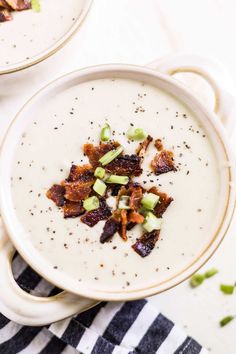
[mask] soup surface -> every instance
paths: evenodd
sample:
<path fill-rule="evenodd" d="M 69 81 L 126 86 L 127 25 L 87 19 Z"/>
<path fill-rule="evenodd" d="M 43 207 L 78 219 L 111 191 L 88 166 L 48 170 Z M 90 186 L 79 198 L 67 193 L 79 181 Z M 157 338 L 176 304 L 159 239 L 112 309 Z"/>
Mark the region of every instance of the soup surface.
<path fill-rule="evenodd" d="M 30 123 L 25 130 L 17 146 L 12 167 L 12 196 L 16 214 L 26 233 L 26 237 L 37 250 L 40 256 L 57 272 L 64 272 L 73 280 L 88 288 L 109 291 L 129 291 L 150 286 L 173 276 L 191 263 L 207 245 L 218 225 L 222 212 L 220 180 L 220 167 L 210 138 L 198 120 L 188 108 L 172 96 L 149 84 L 131 80 L 106 78 L 82 83 L 50 95 L 44 105 L 35 111 Z M 57 183 L 67 177 L 72 163 L 80 165 L 88 162 L 82 151 L 83 144 L 87 142 L 98 144 L 100 131 L 105 122 L 109 122 L 116 140 L 124 146 L 126 153 L 132 154 L 139 143 L 128 141 L 124 134 L 132 124 L 137 127 L 143 128 L 154 138 L 162 138 L 165 148 L 173 151 L 178 171 L 156 176 L 150 171 L 150 162 L 157 151 L 152 144 L 147 152 L 143 163 L 144 173 L 135 179 L 147 188 L 155 186 L 172 196 L 174 200 L 164 215 L 160 238 L 151 254 L 143 259 L 130 247 L 141 234 L 140 225 L 128 232 L 128 241 L 124 242 L 117 233 L 110 242 L 101 245 L 99 238 L 104 225 L 104 221 L 99 222 L 95 227 L 91 228 L 80 222 L 79 218 L 64 219 L 62 212 L 53 202 L 46 197 L 46 193 L 53 183 Z"/>

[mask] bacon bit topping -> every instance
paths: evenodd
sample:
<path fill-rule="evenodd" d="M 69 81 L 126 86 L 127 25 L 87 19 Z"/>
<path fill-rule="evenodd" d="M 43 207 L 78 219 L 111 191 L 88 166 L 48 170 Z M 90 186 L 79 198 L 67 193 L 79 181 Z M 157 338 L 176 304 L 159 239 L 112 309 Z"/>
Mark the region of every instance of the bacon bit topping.
<path fill-rule="evenodd" d="M 121 227 L 119 231 L 119 233 L 121 237 L 124 241 L 127 241 L 126 227 L 127 225 L 127 210 L 122 209 L 120 214 L 121 216 Z"/>
<path fill-rule="evenodd" d="M 65 218 L 72 218 L 77 217 L 81 215 L 85 212 L 85 209 L 83 207 L 83 203 L 82 201 L 76 202 L 66 201 L 66 202 L 63 207 L 64 217 Z"/>
<path fill-rule="evenodd" d="M 10 12 L 11 11 L 13 10 L 18 11 L 26 10 L 31 8 L 31 1 L 29 0 L 0 0 L 0 22 L 4 22 L 12 20 L 13 17 L 12 16 Z"/>
<path fill-rule="evenodd" d="M 126 227 L 127 231 L 130 231 L 135 225 L 136 227 L 136 223 L 129 221 L 128 222 Z"/>
<path fill-rule="evenodd" d="M 100 145 L 96 146 L 95 146 L 92 144 L 84 144 L 83 149 L 84 153 L 89 159 L 89 161 L 93 168 L 95 168 L 99 166 L 100 165 L 99 160 L 103 155 L 121 145 L 115 142 L 114 142 L 112 143 L 101 143 Z"/>
<path fill-rule="evenodd" d="M 130 222 L 134 224 L 140 224 L 144 222 L 144 216 L 135 211 L 131 211 L 128 216 L 129 223 Z"/>
<path fill-rule="evenodd" d="M 92 169 L 90 165 L 86 165 L 80 166 L 72 165 L 68 178 L 60 184 L 55 184 L 49 189 L 47 193 L 47 197 L 55 202 L 58 207 L 62 207 L 65 203 L 64 214 L 64 218 L 75 217 L 81 215 L 84 211 L 84 209 L 81 209 L 81 201 L 88 197 L 92 190 L 91 186 L 93 185 L 95 179 L 93 173 Z"/>
<path fill-rule="evenodd" d="M 149 145 L 153 140 L 153 139 L 149 134 L 146 139 L 141 143 L 140 142 L 138 149 L 137 147 L 136 153 L 139 157 L 144 158 L 144 157 Z"/>
<path fill-rule="evenodd" d="M 163 150 L 163 146 L 162 141 L 161 139 L 156 139 L 154 144 L 158 151 L 159 151 Z"/>
<path fill-rule="evenodd" d="M 6 0 L 6 1 L 8 4 L 13 10 L 20 11 L 24 10 L 32 8 L 31 7 L 31 2 L 28 0 Z"/>
<path fill-rule="evenodd" d="M 153 230 L 153 231 L 148 233 L 144 233 L 136 242 L 132 247 L 136 253 L 138 253 L 141 257 L 145 257 L 149 255 L 155 246 L 155 245 L 158 240 L 160 232 L 160 230 Z"/>
<path fill-rule="evenodd" d="M 90 227 L 92 227 L 96 225 L 99 221 L 108 219 L 111 215 L 111 210 L 109 206 L 107 205 L 106 200 L 105 198 L 100 198 L 100 206 L 98 209 L 91 211 L 87 212 L 82 216 L 80 220 L 84 223 Z"/>
<path fill-rule="evenodd" d="M 7 0 L 0 0 L 0 7 L 10 10 L 11 10 L 11 8 L 6 1 Z"/>
<path fill-rule="evenodd" d="M 102 170 L 113 175 L 102 181 L 103 176 L 99 176 L 101 180 L 95 178 L 94 174 L 97 167 L 101 166 L 99 161 L 104 155 L 113 150 L 115 151 L 120 144 L 116 142 L 102 143 L 96 147 L 92 144 L 85 144 L 83 149 L 89 160 L 90 164 L 86 164 L 82 166 L 72 165 L 70 171 L 68 178 L 64 180 L 61 184 L 54 184 L 47 193 L 47 197 L 55 202 L 58 207 L 63 207 L 64 218 L 71 218 L 81 216 L 80 221 L 92 228 L 101 220 L 106 220 L 99 242 L 104 243 L 109 241 L 117 231 L 123 240 L 127 242 L 127 230 L 131 230 L 136 224 L 143 224 L 143 227 L 147 229 L 147 217 L 145 212 L 148 208 L 145 204 L 141 205 L 142 198 L 147 190 L 138 183 L 132 180 L 132 176 L 140 176 L 142 173 L 141 163 L 147 149 L 153 138 L 149 135 L 139 146 L 137 150 L 137 155 L 118 155 L 109 163 L 103 163 Z M 163 150 L 162 139 L 157 139 L 155 143 L 158 153 L 154 158 L 151 165 L 155 174 L 159 174 L 177 170 L 175 169 L 172 151 Z M 153 228 L 159 229 L 159 224 L 150 226 L 151 232 L 145 232 L 132 246 L 135 252 L 142 257 L 146 257 L 150 254 L 159 238 L 160 230 L 153 230 Z M 165 193 L 159 191 L 156 187 L 153 187 L 147 192 L 155 194 L 159 197 L 158 203 L 153 206 L 151 215 L 154 219 L 161 218 L 173 199 Z M 87 198 L 95 195 L 96 189 L 94 185 L 95 181 L 99 181 L 105 185 L 106 191 L 105 196 L 98 196 L 99 200 L 99 207 L 93 210 L 87 211 L 83 208 L 83 203 Z M 112 212 L 106 201 L 109 195 L 109 190 L 112 195 L 116 196 L 116 206 Z M 127 178 L 129 182 L 125 185 L 120 185 L 121 182 L 112 177 Z M 140 211 L 141 206 L 144 212 Z"/>
<path fill-rule="evenodd" d="M 26 10 L 31 8 L 31 1 L 29 0 L 0 0 L 0 22 L 4 22 L 12 20 L 12 16 L 10 12 L 11 11 L 13 10 L 18 11 Z"/>
<path fill-rule="evenodd" d="M 142 159 L 138 156 L 133 154 L 134 155 L 128 155 L 120 156 L 115 159 L 107 165 L 105 166 L 105 170 L 110 173 L 119 175 L 124 176 L 139 176 L 141 175 L 143 170 L 142 169 L 140 165 Z"/>
<path fill-rule="evenodd" d="M 141 202 L 141 200 L 143 196 L 143 191 L 142 187 L 138 186 L 131 186 L 130 189 L 131 192 L 129 206 L 131 209 L 136 211 L 140 208 Z"/>
<path fill-rule="evenodd" d="M 65 194 L 65 190 L 64 186 L 58 185 L 59 184 L 54 184 L 47 192 L 46 194 L 47 198 L 51 199 L 58 207 L 62 207 L 64 205 L 65 201 L 64 194 Z"/>
<path fill-rule="evenodd" d="M 121 186 L 118 192 L 117 197 L 118 197 L 117 204 L 118 205 L 120 197 L 125 195 L 129 195 L 129 185 L 125 185 L 127 186 Z"/>
<path fill-rule="evenodd" d="M 113 196 L 117 196 L 120 190 L 123 186 L 114 184 L 110 184 L 108 187 L 110 191 L 111 189 L 111 195 Z"/>
<path fill-rule="evenodd" d="M 161 218 L 164 213 L 173 200 L 173 198 L 168 196 L 166 193 L 162 192 L 159 191 L 156 187 L 152 187 L 149 191 L 149 192 L 157 195 L 160 197 L 159 201 L 156 206 L 153 212 L 154 213 L 156 217 Z"/>
<path fill-rule="evenodd" d="M 67 200 L 77 202 L 88 198 L 88 197 L 91 192 L 91 182 L 82 183 L 79 181 L 75 182 L 63 182 L 63 186 L 65 187 L 65 197 Z"/>
<path fill-rule="evenodd" d="M 108 241 L 113 237 L 115 233 L 119 231 L 120 227 L 120 220 L 117 214 L 113 214 L 106 222 L 103 228 L 103 231 L 100 237 L 100 242 L 103 243 L 107 242 Z"/>
<path fill-rule="evenodd" d="M 4 10 L 0 10 L 0 22 L 4 22 L 12 20 L 12 16 L 8 10 L 6 9 L 2 9 Z"/>
<path fill-rule="evenodd" d="M 80 166 L 76 165 L 72 165 L 70 171 L 69 176 L 67 179 L 68 182 L 73 182 L 77 181 L 84 182 L 90 182 L 93 184 L 94 180 L 95 182 L 94 174 L 92 168 L 92 166 L 87 164 L 87 165 Z"/>
<path fill-rule="evenodd" d="M 157 175 L 158 175 L 172 171 L 176 171 L 176 168 L 174 164 L 173 154 L 171 151 L 163 150 L 155 156 L 151 163 L 151 168 L 152 166 L 153 172 Z"/>

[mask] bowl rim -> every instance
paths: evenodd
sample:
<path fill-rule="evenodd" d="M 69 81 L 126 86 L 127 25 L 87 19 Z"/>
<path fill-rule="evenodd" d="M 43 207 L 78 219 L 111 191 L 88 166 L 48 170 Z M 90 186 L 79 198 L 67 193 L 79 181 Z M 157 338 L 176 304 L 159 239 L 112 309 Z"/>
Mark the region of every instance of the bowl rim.
<path fill-rule="evenodd" d="M 24 60 L 19 63 L 14 63 L 16 64 L 9 65 L 4 68 L 4 66 L 0 66 L 0 75 L 4 75 L 20 71 L 26 69 L 39 63 L 47 59 L 51 56 L 56 53 L 66 45 L 72 38 L 77 32 L 80 27 L 83 23 L 93 3 L 93 0 L 83 0 L 84 2 L 81 12 L 77 19 L 72 26 L 56 43 L 52 45 L 47 49 L 28 60 Z"/>
<path fill-rule="evenodd" d="M 49 83 L 42 88 L 28 100 L 15 117 L 10 126 L 4 138 L 0 155 L 0 201 L 2 218 L 10 239 L 19 253 L 32 268 L 44 278 L 53 284 L 69 292 L 82 296 L 98 300 L 114 301 L 133 300 L 157 294 L 174 287 L 188 278 L 207 262 L 217 249 L 225 236 L 231 223 L 235 208 L 236 201 L 234 184 L 235 178 L 235 167 L 230 163 L 234 160 L 228 143 L 228 139 L 222 124 L 213 112 L 208 111 L 200 101 L 181 83 L 175 79 L 167 75 L 150 68 L 135 65 L 121 64 L 103 64 L 73 71 L 64 75 Z M 27 108 L 44 95 L 46 91 L 63 83 L 63 80 L 71 80 L 75 78 L 85 78 L 98 74 L 119 72 L 137 74 L 143 74 L 163 81 L 173 86 L 182 93 L 187 101 L 187 98 L 206 115 L 216 133 L 222 148 L 229 164 L 228 168 L 229 174 L 228 189 L 229 193 L 225 213 L 215 235 L 213 235 L 205 249 L 186 267 L 182 271 L 168 279 L 152 286 L 138 290 L 118 292 L 96 291 L 95 289 L 91 289 L 72 287 L 68 280 L 69 278 L 65 276 L 62 278 L 63 273 L 53 270 L 43 268 L 43 263 L 38 261 L 36 255 L 29 253 L 24 247 L 20 241 L 21 239 L 17 233 L 5 208 L 4 189 L 3 184 L 4 159 L 6 160 L 10 132 L 14 130 L 14 124 L 21 116 Z"/>

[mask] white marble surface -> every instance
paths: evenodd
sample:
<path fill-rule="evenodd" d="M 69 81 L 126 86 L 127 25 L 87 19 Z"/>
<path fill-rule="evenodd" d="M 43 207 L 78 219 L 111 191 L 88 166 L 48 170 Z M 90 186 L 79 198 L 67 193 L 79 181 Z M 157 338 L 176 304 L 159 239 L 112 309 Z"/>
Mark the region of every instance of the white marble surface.
<path fill-rule="evenodd" d="M 230 71 L 236 82 L 236 49 L 234 39 L 236 28 L 235 14 L 236 8 L 236 0 L 116 0 L 94 0 L 94 4 L 83 26 L 70 43 L 55 55 L 44 62 L 25 71 L 0 77 L 0 138 L 4 136 L 5 130 L 18 110 L 30 96 L 46 83 L 63 74 L 78 68 L 95 64 L 115 62 L 124 63 L 131 63 L 143 65 L 157 58 L 172 52 L 182 51 L 211 56 L 220 60 Z M 226 239 L 215 255 L 204 268 L 214 266 L 221 270 L 219 274 L 195 290 L 190 289 L 188 281 L 172 290 L 152 298 L 162 311 L 174 321 L 185 327 L 187 332 L 198 340 L 215 354 L 234 354 L 236 350 L 236 339 L 235 334 L 236 320 L 224 328 L 219 328 L 218 322 L 224 316 L 230 314 L 236 315 L 236 306 L 235 295 L 227 297 L 220 293 L 219 288 L 220 281 L 232 283 L 236 280 L 236 239 L 234 231 L 235 221 L 229 231 Z M 201 89 L 201 83 L 195 86 Z M 211 99 L 207 98 L 207 102 L 211 103 Z M 231 141 L 235 141 L 236 133 Z"/>

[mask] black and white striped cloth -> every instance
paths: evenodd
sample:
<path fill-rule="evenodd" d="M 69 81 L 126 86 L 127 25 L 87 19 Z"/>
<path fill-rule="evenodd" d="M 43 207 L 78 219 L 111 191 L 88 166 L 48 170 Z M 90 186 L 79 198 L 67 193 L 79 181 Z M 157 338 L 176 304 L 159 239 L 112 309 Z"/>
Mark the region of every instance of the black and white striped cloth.
<path fill-rule="evenodd" d="M 80 353 L 87 354 L 152 354 L 156 353 L 163 354 L 206 354 L 207 352 L 202 346 L 193 339 L 185 334 L 185 332 L 160 313 L 157 308 L 153 306 L 146 300 L 139 300 L 125 303 L 107 303 L 103 302 L 91 309 L 83 313 L 70 318 L 50 325 L 46 327 L 30 327 L 22 326 L 8 320 L 7 318 L 0 314 L 0 354 L 14 354 L 18 353 L 25 354 L 76 354 Z M 35 295 L 46 296 L 58 293 L 59 291 L 44 280 L 27 266 L 18 254 L 13 261 L 14 276 L 18 283 L 25 291 L 30 292 Z"/>

